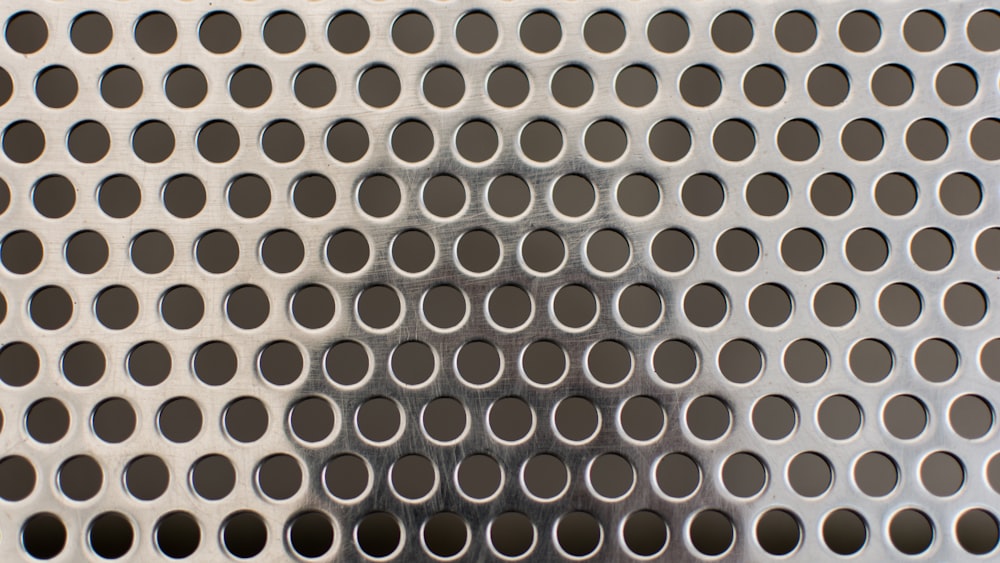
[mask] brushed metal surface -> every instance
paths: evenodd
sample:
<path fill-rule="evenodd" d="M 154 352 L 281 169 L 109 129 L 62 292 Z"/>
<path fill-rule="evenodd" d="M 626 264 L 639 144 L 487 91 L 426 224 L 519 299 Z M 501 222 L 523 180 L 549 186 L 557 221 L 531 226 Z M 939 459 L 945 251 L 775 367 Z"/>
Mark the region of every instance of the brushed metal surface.
<path fill-rule="evenodd" d="M 151 561 L 196 536 L 187 528 L 157 540 L 164 515 L 185 511 L 201 530 L 193 558 L 443 559 L 764 560 L 781 554 L 828 561 L 844 550 L 866 560 L 959 560 L 996 553 L 997 474 L 993 401 L 998 373 L 991 302 L 997 291 L 995 159 L 1000 158 L 997 112 L 996 13 L 989 2 L 794 3 L 510 2 L 41 2 L 5 1 L 0 66 L 9 74 L 12 93 L 0 106 L 4 140 L 0 176 L 10 189 L 9 207 L 0 215 L 2 275 L 0 471 L 9 485 L 0 514 L 0 557 L 13 562 L 51 553 L 57 561 L 102 560 L 98 553 Z M 530 495 L 523 471 L 539 453 L 557 457 L 566 466 L 568 485 L 552 500 Z M 192 467 L 209 454 L 229 458 L 236 478 L 232 491 L 215 501 L 198 494 Z M 58 474 L 66 459 L 91 455 L 104 473 L 98 493 L 74 501 Z M 173 442 L 157 419 L 164 405 L 183 396 L 197 405 L 203 420 L 193 439 Z M 90 386 L 71 383 L 64 352 L 84 340 L 98 345 L 107 363 Z M 443 396 L 465 409 L 467 428 L 442 442 L 424 424 L 425 408 Z M 142 190 L 135 212 L 109 215 L 98 186 L 114 175 L 129 175 Z M 162 494 L 131 491 L 126 470 L 139 457 L 162 459 L 170 478 Z M 73 45 L 74 18 L 91 10 L 104 14 L 114 35 L 106 48 Z M 458 179 L 466 195 L 446 217 L 433 214 L 423 193 L 438 174 Z M 226 197 L 234 178 L 254 174 L 270 186 L 269 204 L 255 194 L 245 218 Z M 344 246 L 359 267 L 345 273 L 330 262 L 330 238 L 346 229 L 363 234 L 371 253 Z M 99 295 L 119 285 L 133 293 L 138 313 L 117 324 L 103 316 Z M 72 267 L 67 241 L 85 229 L 104 237 L 108 259 L 81 251 L 96 267 Z M 329 372 L 354 365 L 330 348 L 346 340 L 360 344 L 368 358 L 362 378 L 342 385 Z M 144 341 L 161 343 L 171 363 L 152 357 L 152 386 L 129 370 L 129 352 Z M 327 436 L 321 415 L 296 431 L 291 408 L 309 396 L 327 401 L 334 420 Z M 660 460 L 681 452 L 697 463 L 695 490 L 672 498 L 686 483 Z M 443 64 L 461 74 L 465 88 L 424 91 L 428 71 Z M 240 144 L 231 159 L 203 127 L 218 120 L 232 125 Z M 59 297 L 35 292 L 53 285 L 68 292 L 73 312 L 66 322 L 41 318 Z M 195 195 L 164 195 L 168 180 L 186 173 L 204 184 L 204 206 Z M 167 15 L 176 28 L 176 42 L 137 44 L 135 34 L 170 32 L 165 20 L 138 25 L 150 11 Z M 204 74 L 203 100 L 196 79 L 171 100 L 170 72 L 186 64 Z M 143 87 L 136 100 L 104 73 L 118 64 L 133 68 Z M 75 145 L 70 130 L 88 119 L 104 125 L 111 143 L 102 156 L 99 134 Z M 633 174 L 656 182 L 657 199 L 618 194 L 619 184 Z M 497 151 L 457 133 L 469 122 L 487 122 L 498 135 Z M 76 189 L 71 206 L 36 184 L 50 174 L 64 175 Z M 427 291 L 444 284 L 459 289 L 465 309 L 428 304 Z M 569 173 L 589 179 L 594 195 L 554 195 L 558 180 Z M 366 149 L 354 136 L 328 143 L 331 127 L 348 119 L 361 124 L 370 140 Z M 329 178 L 336 196 L 331 209 L 320 184 L 312 199 L 294 191 L 309 174 Z M 433 373 L 421 381 L 419 355 L 404 356 L 400 343 L 422 341 L 433 353 Z M 365 461 L 368 484 L 327 465 L 345 453 Z M 537 230 L 552 232 L 537 256 L 551 271 L 533 271 L 523 249 Z M 78 87 L 46 86 L 38 73 L 55 64 L 72 71 Z M 172 242 L 173 256 L 137 247 L 136 236 L 158 230 Z M 214 28 L 202 19 L 218 10 L 230 14 L 242 33 L 228 52 L 225 22 Z M 321 72 L 296 95 L 296 75 L 314 64 L 328 70 L 336 84 L 331 100 Z M 491 265 L 489 244 L 462 251 L 463 236 L 487 231 L 499 242 L 499 259 Z M 759 203 L 747 187 L 761 173 L 783 179 L 788 203 L 775 183 Z M 517 210 L 517 187 L 489 186 L 500 175 L 518 175 L 531 190 L 527 205 Z M 650 408 L 623 423 L 622 408 L 635 396 L 663 409 L 663 429 Z M 28 23 L 14 21 L 26 10 L 44 19 L 47 37 L 35 51 Z M 362 47 L 357 20 L 327 34 L 332 18 L 347 11 L 360 14 L 370 31 Z M 492 47 L 488 24 L 465 33 L 458 22 L 467 14 L 488 14 L 498 29 Z M 589 98 L 585 82 L 556 87 L 563 67 L 583 68 L 594 83 Z M 134 409 L 134 432 L 120 409 L 101 419 L 94 409 L 115 397 Z M 653 242 L 669 228 L 686 234 L 694 247 L 689 265 L 684 247 Z M 240 301 L 232 293 L 249 285 L 261 289 L 267 314 Z M 629 352 L 625 375 L 602 381 L 614 360 L 614 340 Z M 268 18 L 285 11 L 299 17 L 305 41 L 297 48 L 295 17 L 269 35 Z M 68 430 L 60 437 L 58 412 L 28 412 L 49 397 L 68 411 Z M 229 344 L 236 364 L 221 346 L 200 374 L 195 354 L 211 341 Z M 496 524 L 507 513 L 521 513 L 534 525 L 532 535 Z M 365 101 L 363 73 L 371 66 L 390 67 L 399 81 L 384 72 Z M 559 291 L 581 285 L 597 299 L 596 314 L 586 322 L 586 300 Z M 34 122 L 45 137 L 38 156 L 17 127 Z M 261 350 L 274 341 L 292 343 L 296 354 L 260 360 Z M 696 372 L 684 381 L 666 381 L 689 360 L 679 342 L 696 354 Z M 499 372 L 485 347 L 461 361 L 463 345 L 487 341 L 499 351 Z M 748 72 L 760 64 L 771 84 L 751 96 Z M 845 510 L 864 522 L 863 545 L 853 547 Z M 835 191 L 824 174 L 839 174 L 851 187 L 839 210 Z M 430 491 L 420 491 L 419 462 L 416 453 L 434 465 Z M 197 290 L 197 297 L 171 306 L 167 291 L 180 285 Z M 785 398 L 794 426 L 780 439 L 782 413 L 770 395 Z M 792 461 L 828 463 L 830 485 Z M 509 396 L 513 415 L 491 425 L 490 409 Z M 31 240 L 10 237 L 21 230 L 35 234 L 44 256 L 33 269 Z M 893 462 L 869 474 L 861 459 L 879 451 Z M 819 372 L 789 366 L 811 345 Z M 38 514 L 53 514 L 65 528 L 64 548 L 57 529 L 38 527 Z M 525 372 L 526 356 L 544 351 L 540 380 Z M 814 126 L 818 148 L 791 134 L 806 121 Z M 558 21 L 559 34 L 525 17 L 539 10 Z M 334 498 L 328 484 L 361 487 L 353 500 Z M 411 229 L 428 235 L 396 253 L 391 248 Z M 874 340 L 891 352 L 889 361 L 861 354 Z M 682 15 L 688 34 L 659 20 L 662 11 Z M 101 528 L 97 517 L 121 514 L 130 526 Z M 879 182 L 895 172 L 911 179 L 914 190 Z M 534 123 L 555 125 L 560 143 L 550 144 Z M 885 482 L 880 497 L 858 482 L 861 475 Z M 289 236 L 268 255 L 267 235 L 286 229 Z M 822 65 L 836 65 L 829 83 L 809 78 Z M 502 470 L 499 486 L 490 494 L 489 458 Z M 630 438 L 625 425 L 650 423 L 649 435 Z M 269 76 L 269 96 L 259 74 L 233 75 L 250 64 Z M 388 182 L 360 185 L 377 174 L 398 184 L 398 207 Z M 901 70 L 882 93 L 875 74 Z M 427 319 L 436 312 L 457 322 L 442 330 Z M 293 524 L 306 513 L 323 516 L 313 528 Z M 30 463 L 36 481 L 22 475 L 14 455 Z M 446 108 L 429 102 L 434 94 L 459 100 Z M 783 510 L 785 527 L 759 526 Z M 492 72 L 511 69 L 491 94 Z M 691 145 L 666 135 L 686 127 Z M 170 264 L 161 268 L 138 267 L 142 258 Z M 318 108 L 300 101 L 310 87 Z M 140 464 L 133 477 L 156 477 Z M 966 196 L 951 200 L 962 178 Z M 597 412 L 596 432 L 583 431 Z"/>

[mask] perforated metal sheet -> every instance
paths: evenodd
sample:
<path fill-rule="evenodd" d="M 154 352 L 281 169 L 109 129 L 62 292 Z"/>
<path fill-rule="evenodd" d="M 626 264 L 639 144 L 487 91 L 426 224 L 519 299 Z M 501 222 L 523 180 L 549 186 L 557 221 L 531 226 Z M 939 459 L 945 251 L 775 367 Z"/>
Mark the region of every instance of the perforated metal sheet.
<path fill-rule="evenodd" d="M 822 2 L 690 3 L 503 2 L 8 2 L 3 5 L 6 41 L 0 46 L 3 191 L 0 348 L 0 559 L 224 558 L 625 560 L 632 558 L 764 560 L 771 557 L 962 560 L 996 552 L 998 471 L 993 402 L 1000 361 L 991 307 L 999 271 L 995 162 L 1000 156 L 1000 121 L 996 121 L 1000 17 L 987 2 Z"/>

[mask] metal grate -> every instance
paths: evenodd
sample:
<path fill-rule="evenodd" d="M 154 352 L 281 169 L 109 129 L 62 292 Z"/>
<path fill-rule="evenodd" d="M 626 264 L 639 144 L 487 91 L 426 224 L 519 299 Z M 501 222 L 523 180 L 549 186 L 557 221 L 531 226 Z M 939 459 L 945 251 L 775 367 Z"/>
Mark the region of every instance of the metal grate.
<path fill-rule="evenodd" d="M 825 2 L 687 3 L 503 2 L 46 2 L 7 0 L 0 54 L 2 335 L 0 353 L 0 559 L 182 558 L 563 560 L 835 558 L 955 560 L 996 554 L 999 478 L 992 397 L 1000 377 L 1000 348 L 991 313 L 1000 262 L 994 163 L 1000 158 L 996 50 L 1000 48 L 1000 14 L 986 2 Z"/>

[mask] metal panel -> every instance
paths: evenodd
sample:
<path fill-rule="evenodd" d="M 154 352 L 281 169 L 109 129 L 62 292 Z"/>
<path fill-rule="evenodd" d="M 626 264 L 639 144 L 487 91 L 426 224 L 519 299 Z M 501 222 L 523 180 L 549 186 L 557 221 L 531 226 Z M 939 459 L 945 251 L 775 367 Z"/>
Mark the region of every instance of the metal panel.
<path fill-rule="evenodd" d="M 792 3 L 515 2 L 39 2 L 8 0 L 0 59 L 1 177 L 10 196 L 0 219 L 2 279 L 0 554 L 6 559 L 222 558 L 626 560 L 632 558 L 764 560 L 773 557 L 956 560 L 994 553 L 997 542 L 994 406 L 1000 363 L 991 310 L 998 275 L 994 160 L 1000 158 L 1000 122 L 995 119 L 1000 17 L 987 2 Z"/>

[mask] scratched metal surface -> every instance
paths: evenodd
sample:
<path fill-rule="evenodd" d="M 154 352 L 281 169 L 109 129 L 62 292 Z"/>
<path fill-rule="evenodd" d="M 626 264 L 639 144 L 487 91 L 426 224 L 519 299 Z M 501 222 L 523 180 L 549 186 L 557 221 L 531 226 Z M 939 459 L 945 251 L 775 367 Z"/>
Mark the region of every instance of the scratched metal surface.
<path fill-rule="evenodd" d="M 464 2 L 44 2 L 9 0 L 2 6 L 8 40 L 0 45 L 0 66 L 9 74 L 13 92 L 0 105 L 4 136 L 0 176 L 9 188 L 9 205 L 0 217 L 4 317 L 1 323 L 0 469 L 9 484 L 0 503 L 0 558 L 9 561 L 51 556 L 58 561 L 101 560 L 103 555 L 143 561 L 174 555 L 194 558 L 442 559 L 763 560 L 773 557 L 956 560 L 993 556 L 996 547 L 995 388 L 993 297 L 997 295 L 996 221 L 997 77 L 994 12 L 979 14 L 977 37 L 969 23 L 989 2 L 870 3 L 842 1 L 805 5 L 784 1 L 740 4 L 753 40 L 733 53 L 716 44 L 739 43 L 739 30 L 713 34 L 713 23 L 732 3 Z M 521 472 L 527 460 L 542 452 L 561 458 L 569 475 L 567 488 L 548 501 L 529 495 Z M 389 468 L 408 453 L 424 455 L 435 467 L 434 487 L 423 499 L 407 500 L 389 485 Z M 422 409 L 438 396 L 458 399 L 467 413 L 466 430 L 448 443 L 433 441 L 422 425 Z M 198 435 L 182 443 L 166 439 L 156 421 L 162 405 L 177 396 L 193 399 L 203 416 Z M 437 364 L 428 380 L 410 386 L 393 376 L 389 353 L 411 339 L 431 346 Z M 206 500 L 193 487 L 192 466 L 210 453 L 227 457 L 235 470 L 235 486 L 222 499 Z M 534 412 L 528 435 L 509 443 L 493 434 L 487 412 L 494 401 L 519 396 Z M 473 340 L 491 342 L 503 356 L 498 376 L 474 385 L 459 377 L 457 350 Z M 310 444 L 292 432 L 290 408 L 306 396 L 327 400 L 335 419 L 328 435 Z M 421 313 L 424 292 L 447 283 L 464 293 L 467 313 L 450 329 L 435 328 Z M 147 340 L 162 343 L 172 358 L 169 376 L 154 385 L 140 385 L 126 367 L 130 349 Z M 257 217 L 242 218 L 227 204 L 226 185 L 242 174 L 256 174 L 270 186 L 270 205 Z M 56 475 L 65 459 L 90 455 L 103 470 L 99 490 L 86 500 L 71 500 Z M 170 177 L 193 174 L 205 185 L 204 209 L 185 219 L 169 213 L 159 192 Z M 222 385 L 208 385 L 196 375 L 193 353 L 213 340 L 229 343 L 238 361 L 235 374 Z M 115 444 L 99 438 L 90 419 L 97 404 L 117 396 L 132 405 L 136 428 Z M 143 274 L 129 258 L 134 236 L 159 229 L 173 242 L 173 260 L 161 273 Z M 520 175 L 532 189 L 529 208 L 512 219 L 492 210 L 486 186 L 502 174 Z M 458 463 L 484 453 L 503 469 L 496 492 L 474 500 L 458 486 Z M 595 318 L 576 329 L 556 321 L 555 293 L 569 283 L 589 288 L 599 304 Z M 556 430 L 556 406 L 569 397 L 583 397 L 600 412 L 597 432 L 573 441 Z M 369 365 L 361 381 L 341 386 L 328 374 L 327 350 L 345 339 L 363 344 Z M 297 209 L 290 188 L 310 172 L 328 177 L 337 192 L 332 210 L 313 218 Z M 74 385 L 64 374 L 64 351 L 81 340 L 98 344 L 107 364 L 91 386 Z M 267 411 L 261 437 L 238 442 L 223 423 L 227 404 L 244 397 L 258 398 Z M 272 93 L 258 108 L 237 105 L 226 88 L 231 72 L 249 63 L 269 74 Z M 502 246 L 499 263 L 478 274 L 460 266 L 458 240 L 474 229 L 491 232 Z M 459 178 L 468 196 L 456 215 L 436 217 L 422 201 L 422 187 L 438 173 Z M 47 174 L 63 174 L 75 187 L 75 204 L 59 218 L 42 217 L 31 187 Z M 343 274 L 327 258 L 328 239 L 345 228 L 364 234 L 371 252 L 360 271 Z M 394 237 L 413 228 L 433 239 L 434 259 L 422 272 L 403 272 L 389 250 Z M 196 66 L 207 78 L 207 94 L 194 107 L 177 107 L 163 92 L 167 74 L 181 64 Z M 157 455 L 170 472 L 166 489 L 141 501 L 122 476 L 132 459 Z M 402 305 L 397 319 L 377 330 L 359 319 L 358 295 L 375 284 L 392 288 Z M 540 384 L 527 377 L 521 364 L 526 346 L 541 339 L 556 343 L 565 353 L 565 371 Z M 194 287 L 203 299 L 203 314 L 185 329 L 168 326 L 159 305 L 166 290 L 179 285 Z M 549 229 L 563 241 L 564 257 L 550 273 L 530 270 L 521 254 L 522 240 L 537 229 Z M 357 85 L 361 72 L 375 62 L 392 68 L 399 77 L 399 98 L 383 108 L 364 103 Z M 267 268 L 259 249 L 265 235 L 283 228 L 301 237 L 304 258 L 287 273 Z M 381 443 L 363 437 L 355 412 L 377 396 L 394 400 L 401 423 Z M 238 244 L 238 262 L 218 274 L 199 266 L 195 244 L 205 232 L 227 230 Z M 64 244 L 79 230 L 95 231 L 107 242 L 107 262 L 87 275 L 70 268 Z M 97 187 L 116 173 L 131 176 L 142 190 L 135 212 L 114 218 L 101 209 Z M 371 142 L 360 159 L 341 163 L 327 149 L 329 127 L 347 117 L 364 125 Z M 362 179 L 377 173 L 396 179 L 402 201 L 388 217 L 367 214 L 357 194 Z M 243 33 L 231 52 L 211 53 L 198 38 L 199 21 L 217 9 L 234 15 Z M 306 65 L 323 65 L 337 81 L 333 101 L 314 108 L 297 101 L 293 77 Z M 49 65 L 63 65 L 75 75 L 79 91 L 65 107 L 47 107 L 36 95 L 36 75 Z M 626 399 L 642 396 L 662 407 L 664 427 L 641 441 L 629 436 L 619 416 Z M 435 107 L 422 94 L 423 75 L 443 63 L 464 76 L 465 95 L 451 107 Z M 227 315 L 227 295 L 248 284 L 264 290 L 269 314 L 259 326 L 241 329 Z M 462 158 L 455 132 L 470 119 L 489 122 L 499 135 L 499 150 L 480 163 Z M 258 463 L 284 453 L 299 464 L 302 485 L 271 497 L 255 481 Z M 109 106 L 99 88 L 102 72 L 126 64 L 142 78 L 142 94 L 129 108 Z M 627 375 L 608 384 L 588 371 L 589 350 L 605 339 L 624 344 L 631 356 Z M 557 179 L 572 172 L 593 184 L 596 202 L 578 218 L 561 213 L 551 194 Z M 495 45 L 480 54 L 468 51 L 456 40 L 456 21 L 475 9 L 489 14 L 499 31 Z M 105 15 L 114 32 L 109 47 L 85 53 L 70 42 L 73 18 L 90 9 Z M 593 79 L 593 95 L 580 107 L 563 106 L 549 88 L 556 70 L 568 65 L 583 67 Z M 333 316 L 308 329 L 295 320 L 291 297 L 308 284 L 326 287 L 335 304 Z M 370 40 L 354 54 L 334 50 L 327 31 L 332 15 L 355 10 L 370 27 Z M 269 48 L 261 32 L 270 13 L 294 12 L 304 25 L 304 44 L 286 54 Z M 503 108 L 486 93 L 489 74 L 502 64 L 519 67 L 531 86 L 523 102 Z M 66 146 L 69 129 L 82 120 L 97 120 L 110 135 L 110 151 L 83 163 Z M 529 159 L 520 145 L 523 127 L 536 119 L 556 124 L 563 138 L 557 155 L 544 163 Z M 434 135 L 427 157 L 409 163 L 392 152 L 391 131 L 406 120 L 420 120 Z M 145 162 L 131 148 L 133 130 L 152 119 L 168 125 L 175 143 L 160 162 Z M 508 284 L 531 294 L 529 317 L 504 328 L 491 319 L 490 292 Z M 304 148 L 285 163 L 265 155 L 261 132 L 275 120 L 290 120 L 301 130 Z M 626 66 L 642 65 L 656 76 L 655 97 L 635 108 L 616 96 L 615 76 Z M 369 477 L 352 500 L 337 499 L 326 485 L 354 478 L 324 471 L 329 461 L 348 452 L 366 461 Z M 126 286 L 136 297 L 138 316 L 111 329 L 98 318 L 97 296 L 111 286 Z M 155 10 L 171 17 L 177 40 L 164 52 L 147 52 L 134 39 L 140 16 Z M 540 8 L 557 18 L 561 32 L 548 52 L 531 52 L 519 38 L 522 19 Z M 415 54 L 393 44 L 393 20 L 411 9 L 427 16 L 434 41 Z M 196 145 L 201 126 L 226 120 L 240 135 L 233 158 L 208 161 Z M 754 104 L 744 92 L 744 74 L 761 63 L 780 70 L 785 92 L 771 105 Z M 32 295 L 54 284 L 72 298 L 72 316 L 45 329 L 33 320 Z M 837 33 L 847 13 L 873 9 L 879 38 L 869 51 L 850 50 Z M 780 46 L 775 35 L 780 15 L 799 8 L 810 12 L 816 38 L 801 51 Z M 641 217 L 620 206 L 616 186 L 632 173 L 654 180 L 659 201 Z M 913 90 L 903 103 L 886 104 L 873 93 L 874 72 L 890 62 L 909 70 Z M 606 273 L 588 259 L 588 239 L 607 228 L 628 240 L 625 262 Z M 68 412 L 68 430 L 44 444 L 26 416 L 44 398 L 56 398 Z M 588 152 L 585 132 L 599 119 L 615 122 L 628 139 L 624 152 L 600 161 Z M 784 178 L 788 202 L 764 214 L 748 205 L 747 184 L 762 172 Z M 259 351 L 275 341 L 292 342 L 303 358 L 301 371 L 292 359 L 279 386 L 260 375 Z M 849 123 L 862 118 L 878 125 L 885 141 L 872 158 L 853 157 L 840 140 Z M 699 173 L 713 175 L 725 189 L 720 209 L 695 214 L 681 187 Z M 844 99 L 823 106 L 807 85 L 813 68 L 836 64 L 850 81 Z M 695 105 L 684 97 L 681 75 L 695 64 L 711 67 L 722 81 L 717 99 Z M 966 65 L 978 77 L 970 100 L 947 104 L 935 77 L 952 62 Z M 921 51 L 908 44 L 903 22 L 924 7 L 943 21 L 943 39 Z M 625 41 L 608 52 L 583 34 L 589 16 L 608 9 L 624 23 Z M 774 321 L 755 321 L 749 296 L 763 283 L 782 287 L 792 309 Z M 846 177 L 853 188 L 843 211 L 818 211 L 815 180 L 830 171 Z M 851 350 L 874 338 L 892 353 L 888 373 L 862 381 Z M 20 53 L 10 33 L 22 9 L 42 17 L 48 32 L 43 46 Z M 777 440 L 763 436 L 754 418 L 781 415 L 758 402 L 774 394 L 794 408 L 793 428 Z M 684 452 L 700 468 L 695 489 L 681 499 L 669 495 L 683 479 L 660 470 L 661 457 Z M 806 383 L 790 374 L 785 354 L 802 339 L 819 344 L 819 372 Z M 810 228 L 822 245 L 817 265 L 794 268 L 793 250 L 782 251 L 787 233 Z M 793 159 L 809 143 L 779 147 L 778 131 L 791 120 L 807 120 L 818 131 L 819 149 Z M 656 250 L 655 236 L 670 228 L 686 232 L 696 252 L 677 273 L 660 268 L 663 259 L 684 261 L 684 250 Z M 731 133 L 715 129 L 732 118 L 752 127 L 755 141 L 747 156 L 715 149 Z M 895 434 L 885 411 L 899 394 L 915 397 L 917 429 Z M 627 460 L 634 477 L 590 482 L 590 462 L 612 452 Z M 697 354 L 697 372 L 680 382 L 663 381 L 687 356 L 655 353 L 665 341 L 682 341 Z M 934 226 L 947 255 L 931 267 L 915 258 L 914 236 Z M 859 461 L 871 451 L 893 460 L 872 478 L 890 483 L 874 494 L 858 483 Z M 19 268 L 16 241 L 7 235 L 27 230 L 40 240 L 44 255 L 37 267 Z M 887 204 L 875 196 L 879 180 L 891 172 L 908 175 L 916 189 Z M 885 288 L 902 282 L 917 307 L 910 319 L 879 303 Z M 950 208 L 942 185 L 956 171 L 975 179 L 962 209 Z M 947 130 L 944 150 L 916 148 L 937 126 L 907 138 L 910 123 L 928 117 Z M 695 324 L 700 307 L 703 283 L 725 296 L 725 315 Z M 939 485 L 925 458 L 943 450 L 959 473 L 957 486 Z M 661 35 L 650 21 L 665 10 L 684 15 L 690 37 Z M 809 451 L 827 461 L 830 485 L 815 473 L 796 478 L 792 460 Z M 877 255 L 873 266 L 860 268 L 847 241 L 860 228 L 882 233 L 860 247 Z M 692 141 L 663 148 L 656 125 L 667 119 L 684 124 Z M 933 338 L 945 374 L 933 379 L 920 369 L 920 347 Z M 44 150 L 35 156 L 12 126 L 26 120 L 44 132 Z M 620 295 L 633 285 L 654 290 L 657 299 L 621 313 Z M 716 244 L 730 228 L 753 234 L 749 248 L 728 255 Z M 720 353 L 730 341 L 749 341 L 758 351 L 723 366 Z M 534 531 L 497 531 L 496 518 L 511 512 L 526 515 Z M 162 533 L 161 518 L 178 510 L 197 526 Z M 37 353 L 37 368 L 16 363 L 17 342 Z M 702 396 L 722 401 L 721 419 L 700 412 Z M 826 419 L 819 406 L 836 395 L 847 410 Z M 444 511 L 458 516 L 442 527 L 424 530 L 428 519 Z M 826 304 L 828 284 L 847 290 L 843 303 Z M 38 526 L 37 514 L 53 515 L 65 529 Z M 116 525 L 94 525 L 106 512 L 120 515 Z M 233 514 L 253 523 L 226 531 Z M 619 486 L 624 494 L 612 500 L 599 492 Z M 297 516 L 322 516 L 296 529 Z M 651 410 L 639 418 L 656 428 Z"/>

